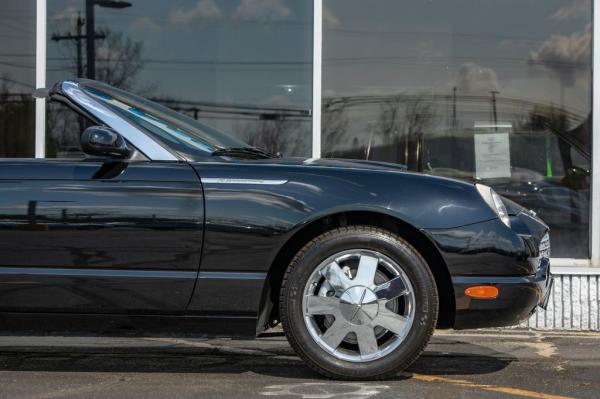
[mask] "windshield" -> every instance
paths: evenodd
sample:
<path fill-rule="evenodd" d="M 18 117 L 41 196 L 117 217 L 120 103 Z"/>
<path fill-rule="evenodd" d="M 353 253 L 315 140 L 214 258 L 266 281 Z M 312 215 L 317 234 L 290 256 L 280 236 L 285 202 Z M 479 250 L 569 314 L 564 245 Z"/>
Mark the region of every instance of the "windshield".
<path fill-rule="evenodd" d="M 226 134 L 185 115 L 144 98 L 104 84 L 92 81 L 83 81 L 79 84 L 83 90 L 135 125 L 142 128 L 156 139 L 186 158 L 192 160 L 196 160 L 207 157 L 217 150 L 228 148 L 245 148 L 251 146 Z"/>

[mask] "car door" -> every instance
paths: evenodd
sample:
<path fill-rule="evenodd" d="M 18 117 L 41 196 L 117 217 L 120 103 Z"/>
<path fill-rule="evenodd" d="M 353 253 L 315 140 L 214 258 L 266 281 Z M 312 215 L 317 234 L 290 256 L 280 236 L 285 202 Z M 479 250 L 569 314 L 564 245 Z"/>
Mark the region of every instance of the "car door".
<path fill-rule="evenodd" d="M 39 159 L 0 160 L 0 311 L 132 313 L 170 313 L 183 311 L 191 296 L 199 265 L 203 230 L 203 193 L 198 177 L 189 165 L 182 163 L 76 161 Z"/>

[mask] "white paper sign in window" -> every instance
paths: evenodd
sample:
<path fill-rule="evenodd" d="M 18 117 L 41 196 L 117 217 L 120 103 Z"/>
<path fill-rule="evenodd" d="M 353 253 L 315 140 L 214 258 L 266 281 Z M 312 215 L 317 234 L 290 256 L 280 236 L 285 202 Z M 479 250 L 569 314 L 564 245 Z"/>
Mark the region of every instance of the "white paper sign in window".
<path fill-rule="evenodd" d="M 509 135 L 512 128 L 512 124 L 483 124 L 475 123 L 475 129 L 474 140 L 475 156 L 476 178 L 480 179 L 507 178 L 511 178 L 510 151 Z"/>

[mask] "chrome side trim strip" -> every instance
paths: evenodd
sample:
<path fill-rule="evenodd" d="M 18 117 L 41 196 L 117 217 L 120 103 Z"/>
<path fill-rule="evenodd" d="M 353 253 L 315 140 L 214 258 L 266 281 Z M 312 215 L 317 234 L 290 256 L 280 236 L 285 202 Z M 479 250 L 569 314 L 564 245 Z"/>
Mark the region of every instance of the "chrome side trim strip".
<path fill-rule="evenodd" d="M 239 272 L 193 271 L 140 270 L 110 269 L 66 268 L 11 267 L 0 267 L 0 275 L 20 275 L 24 276 L 28 275 L 32 276 L 81 277 L 112 278 L 153 278 L 176 279 L 197 279 L 238 280 L 262 280 L 266 279 L 267 273 L 261 272 Z"/>
<path fill-rule="evenodd" d="M 54 268 L 18 267 L 0 267 L 0 275 L 22 275 L 45 276 L 71 276 L 105 278 L 161 278 L 184 279 L 196 279 L 197 275 L 197 271 L 176 271 L 154 270 L 135 270 L 111 269 Z"/>
<path fill-rule="evenodd" d="M 262 280 L 266 279 L 267 273 L 257 272 L 218 272 L 200 271 L 198 275 L 198 279 L 210 279 L 233 280 Z"/>
<path fill-rule="evenodd" d="M 238 184 L 261 185 L 280 185 L 284 184 L 288 182 L 288 180 L 279 180 L 257 179 L 253 179 L 231 178 L 201 178 L 201 182 L 204 184 Z"/>
<path fill-rule="evenodd" d="M 76 82 L 66 81 L 62 83 L 62 90 L 70 99 L 85 109 L 90 113 L 123 136 L 152 161 L 178 161 L 176 157 L 141 130 L 132 125 L 131 123 L 122 118 L 88 94 L 83 91 Z"/>

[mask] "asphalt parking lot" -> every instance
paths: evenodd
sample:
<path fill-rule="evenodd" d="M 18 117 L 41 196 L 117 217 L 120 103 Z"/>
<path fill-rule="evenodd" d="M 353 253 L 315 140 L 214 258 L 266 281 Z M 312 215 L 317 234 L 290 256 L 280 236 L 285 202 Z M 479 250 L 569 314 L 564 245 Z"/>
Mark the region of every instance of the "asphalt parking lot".
<path fill-rule="evenodd" d="M 550 399 L 567 398 L 600 398 L 600 334 L 587 333 L 541 333 L 515 330 L 507 331 L 451 332 L 438 332 L 422 357 L 405 373 L 393 380 L 359 383 L 334 382 L 320 378 L 304 365 L 277 331 L 257 341 L 157 338 L 0 337 L 0 398 L 245 398 L 372 398 L 509 398 L 513 397 Z"/>

